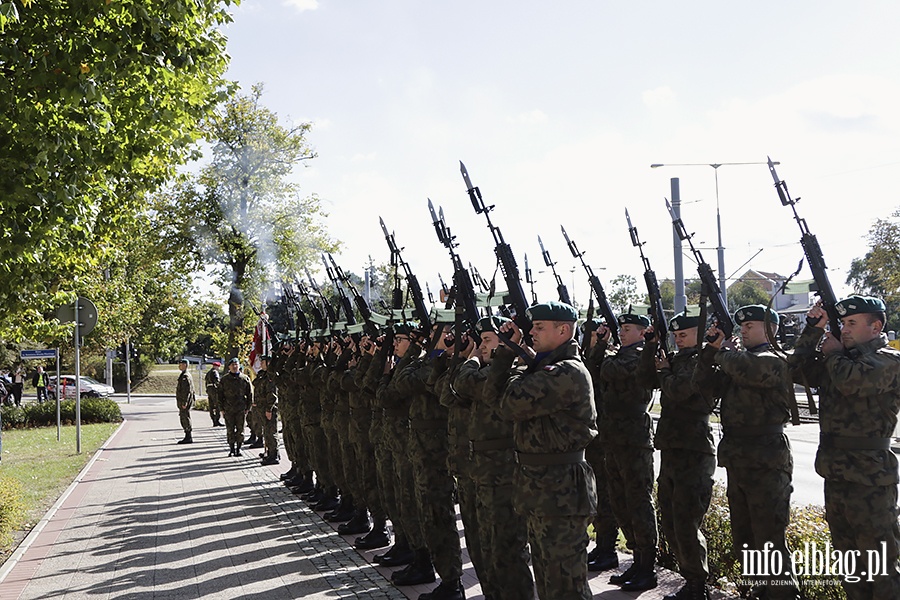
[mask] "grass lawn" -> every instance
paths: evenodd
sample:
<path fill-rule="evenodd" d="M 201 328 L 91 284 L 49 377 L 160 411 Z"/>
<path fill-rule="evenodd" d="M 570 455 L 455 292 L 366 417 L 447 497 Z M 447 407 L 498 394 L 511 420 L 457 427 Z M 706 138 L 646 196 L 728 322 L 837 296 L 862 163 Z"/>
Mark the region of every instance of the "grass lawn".
<path fill-rule="evenodd" d="M 76 454 L 76 429 L 74 425 L 62 427 L 59 442 L 56 427 L 6 430 L 2 431 L 2 461 L 0 465 L 0 477 L 8 477 L 21 483 L 23 512 L 12 516 L 16 526 L 12 533 L 13 542 L 0 546 L 0 564 L 4 561 L 24 537 L 53 504 L 99 448 L 119 426 L 119 423 L 82 424 L 82 454 Z"/>

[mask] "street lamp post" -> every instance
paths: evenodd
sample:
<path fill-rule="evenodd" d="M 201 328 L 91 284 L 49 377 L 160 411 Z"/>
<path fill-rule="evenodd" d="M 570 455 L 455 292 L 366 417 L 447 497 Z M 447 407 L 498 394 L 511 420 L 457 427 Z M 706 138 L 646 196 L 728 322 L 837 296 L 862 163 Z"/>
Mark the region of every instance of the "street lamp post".
<path fill-rule="evenodd" d="M 719 195 L 718 168 L 722 166 L 751 165 L 768 165 L 768 162 L 724 162 L 720 163 L 655 163 L 650 165 L 651 168 L 686 166 L 708 166 L 714 168 L 715 180 L 716 212 L 718 244 L 717 249 L 718 271 L 719 286 L 723 296 L 723 300 L 727 301 L 727 293 L 724 260 L 724 249 L 723 244 Z"/>

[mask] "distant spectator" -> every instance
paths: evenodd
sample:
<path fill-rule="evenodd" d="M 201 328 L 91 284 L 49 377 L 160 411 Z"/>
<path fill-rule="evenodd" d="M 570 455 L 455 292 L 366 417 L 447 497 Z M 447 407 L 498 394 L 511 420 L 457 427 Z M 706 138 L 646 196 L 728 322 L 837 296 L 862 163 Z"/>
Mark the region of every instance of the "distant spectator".
<path fill-rule="evenodd" d="M 32 379 L 32 384 L 35 386 L 37 394 L 37 401 L 39 404 L 48 399 L 47 391 L 48 377 L 44 371 L 43 366 L 38 366 L 35 374 Z"/>
<path fill-rule="evenodd" d="M 25 373 L 23 368 L 20 363 L 11 375 L 11 393 L 12 393 L 15 406 L 21 406 L 21 402 L 24 384 L 25 382 Z"/>

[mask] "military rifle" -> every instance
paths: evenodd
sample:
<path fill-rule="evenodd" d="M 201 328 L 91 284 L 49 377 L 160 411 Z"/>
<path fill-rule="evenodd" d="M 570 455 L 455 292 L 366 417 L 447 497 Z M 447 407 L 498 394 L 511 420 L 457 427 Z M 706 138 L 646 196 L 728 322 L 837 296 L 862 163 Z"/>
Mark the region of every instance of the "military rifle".
<path fill-rule="evenodd" d="M 307 269 L 306 272 L 308 280 L 315 293 L 315 295 L 319 297 L 325 310 L 325 314 L 327 317 L 327 323 L 325 327 L 326 329 L 332 326 L 339 321 L 336 311 L 329 301 L 321 291 L 321 290 Z"/>
<path fill-rule="evenodd" d="M 300 342 L 302 331 L 307 342 L 309 342 L 309 334 L 310 328 L 309 323 L 300 305 L 300 299 L 290 283 L 283 280 L 281 281 L 282 291 L 282 295 L 285 300 L 288 311 L 289 327 L 294 329 L 295 333 L 295 341 Z M 292 327 L 290 322 L 293 318 L 294 326 Z M 292 318 L 291 308 L 294 312 Z"/>
<path fill-rule="evenodd" d="M 392 256 L 392 264 L 398 265 L 403 269 L 407 284 L 407 288 L 412 297 L 415 317 L 420 321 L 420 325 L 426 336 L 431 334 L 431 329 L 432 325 L 429 311 L 425 304 L 423 292 L 416 277 L 412 272 L 408 263 L 402 259 L 401 249 L 397 246 L 394 235 L 388 231 L 382 218 L 379 217 L 380 224 Z"/>
<path fill-rule="evenodd" d="M 486 206 L 479 188 L 472 185 L 465 166 L 460 160 L 460 169 L 471 201 L 476 213 L 485 215 L 487 223 L 495 242 L 495 254 L 506 283 L 508 296 L 507 304 L 511 304 L 515 310 L 514 320 L 523 334 L 523 339 L 527 338 L 532 324 L 526 315 L 526 311 L 529 306 L 523 289 L 516 260 L 509 244 L 505 241 L 499 228 L 492 223 L 489 215 L 490 211 L 494 209 L 494 205 Z"/>
<path fill-rule="evenodd" d="M 320 330 L 325 330 L 327 327 L 325 317 L 305 286 L 303 284 L 299 276 L 295 275 L 295 284 L 300 295 L 306 298 L 313 316 L 316 328 Z"/>
<path fill-rule="evenodd" d="M 733 332 L 733 322 L 720 287 L 711 266 L 704 260 L 701 253 L 694 245 L 692 241 L 693 234 L 688 234 L 681 218 L 675 214 L 674 210 L 666 198 L 666 207 L 672 219 L 673 226 L 680 240 L 688 242 L 691 251 L 697 264 L 698 273 L 701 283 L 702 289 L 712 306 L 715 324 L 724 334 L 726 339 L 730 338 Z M 707 341 L 712 341 L 715 337 L 707 336 Z"/>
<path fill-rule="evenodd" d="M 626 207 L 625 213 L 632 244 L 639 249 L 640 256 L 644 267 L 644 278 L 648 293 L 650 304 L 649 312 L 658 342 L 659 353 L 668 361 L 670 357 L 668 329 L 663 307 L 658 281 L 656 275 L 643 251 L 643 242 L 640 241 L 636 227 L 632 223 Z"/>
<path fill-rule="evenodd" d="M 330 265 L 324 253 L 322 253 L 322 258 L 326 273 L 334 286 L 338 296 L 339 305 L 346 317 L 345 321 L 348 326 L 356 324 L 356 320 L 352 305 L 341 284 L 341 280 L 334 271 L 339 269 L 332 259 Z M 354 343 L 358 346 L 360 339 L 360 335 L 357 331 L 349 334 Z M 332 268 L 333 264 L 334 270 Z"/>
<path fill-rule="evenodd" d="M 357 289 L 353 284 L 350 278 L 336 263 L 330 253 L 328 256 L 334 268 L 337 277 L 350 291 L 353 296 L 357 308 L 364 321 L 364 329 L 367 335 L 373 339 L 378 336 L 378 325 L 372 320 L 372 312 L 366 299 Z"/>
<path fill-rule="evenodd" d="M 791 199 L 786 183 L 778 178 L 773 161 L 767 156 L 768 168 L 775 182 L 775 186 L 783 206 L 791 206 L 794 218 L 799 226 L 801 233 L 801 243 L 815 283 L 815 290 L 828 317 L 828 323 L 831 334 L 840 339 L 841 321 L 836 309 L 837 300 L 826 271 L 827 269 L 822 251 L 816 236 L 811 233 L 804 218 L 800 218 L 795 205 L 801 198 Z M 807 324 L 815 325 L 816 320 L 807 317 Z"/>
<path fill-rule="evenodd" d="M 555 264 L 552 260 L 549 253 L 545 248 L 539 234 L 538 236 L 538 240 L 542 256 L 546 266 L 551 269 L 551 271 L 556 281 L 558 294 L 560 301 L 571 306 L 573 304 L 569 295 L 567 288 L 555 268 Z"/>
<path fill-rule="evenodd" d="M 454 294 L 454 304 L 456 308 L 457 320 L 456 340 L 460 343 L 463 332 L 463 325 L 473 330 L 479 318 L 475 292 L 469 271 L 464 268 L 462 260 L 455 249 L 458 245 L 456 238 L 447 227 L 442 208 L 438 216 L 434 209 L 433 203 L 428 198 L 428 205 L 437 236 L 442 245 L 447 249 L 450 255 L 454 270 L 453 278 Z"/>
<path fill-rule="evenodd" d="M 532 299 L 532 305 L 537 304 L 537 296 L 534 290 L 534 285 L 535 281 L 533 277 L 531 269 L 530 270 L 527 254 L 524 254 L 524 270 L 525 280 L 530 286 L 530 291 Z"/>
<path fill-rule="evenodd" d="M 565 229 L 561 225 L 561 230 L 569 249 L 573 256 L 579 259 L 589 278 L 589 283 L 592 290 L 598 301 L 598 310 L 610 330 L 612 339 L 616 345 L 620 345 L 616 317 L 601 283 L 598 277 L 593 273 L 592 268 L 588 265 L 584 259 L 584 252 L 580 251 L 573 240 L 570 239 Z"/>

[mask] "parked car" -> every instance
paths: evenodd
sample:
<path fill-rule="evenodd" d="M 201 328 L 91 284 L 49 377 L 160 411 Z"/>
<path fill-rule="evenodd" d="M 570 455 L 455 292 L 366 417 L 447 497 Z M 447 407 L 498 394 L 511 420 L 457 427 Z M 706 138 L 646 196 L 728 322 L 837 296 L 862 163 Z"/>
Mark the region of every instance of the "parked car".
<path fill-rule="evenodd" d="M 87 376 L 80 376 L 81 397 L 108 397 L 115 392 L 113 387 L 99 382 L 92 378 Z M 76 392 L 76 379 L 74 375 L 62 375 L 61 377 L 63 390 L 62 397 L 66 399 L 74 399 Z M 52 400 L 56 398 L 56 376 L 51 376 L 48 383 L 47 390 L 49 396 Z"/>

